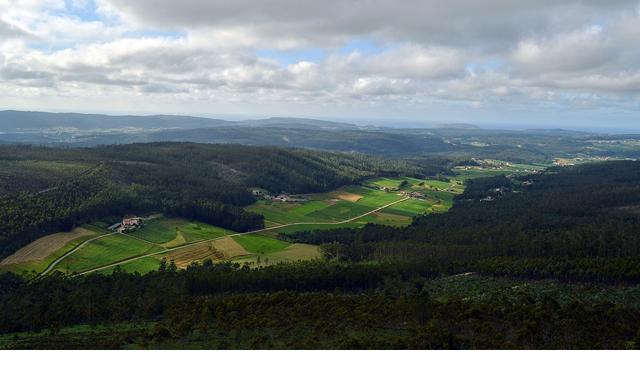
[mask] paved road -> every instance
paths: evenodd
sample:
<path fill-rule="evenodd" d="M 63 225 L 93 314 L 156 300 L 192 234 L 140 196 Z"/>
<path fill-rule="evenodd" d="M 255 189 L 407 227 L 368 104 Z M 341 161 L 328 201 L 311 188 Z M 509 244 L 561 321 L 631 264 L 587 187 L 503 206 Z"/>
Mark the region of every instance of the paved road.
<path fill-rule="evenodd" d="M 279 229 L 292 226 L 307 225 L 338 225 L 352 222 L 409 199 L 409 197 L 392 202 L 363 214 L 343 221 L 335 222 L 302 222 L 292 223 L 265 228 L 247 232 L 235 233 L 211 239 L 198 241 L 173 248 L 167 249 L 160 251 L 130 258 L 99 267 L 76 274 L 76 276 L 83 275 L 120 265 L 144 258 L 163 254 L 208 242 L 212 242 L 226 238 L 252 234 Z M 51 270 L 60 261 L 81 247 L 78 247 L 50 265 Z M 101 238 L 99 236 L 93 239 Z M 49 267 L 46 271 L 50 271 Z M 41 275 L 45 275 L 44 271 Z"/>
<path fill-rule="evenodd" d="M 51 263 L 39 276 L 43 276 L 50 272 L 54 267 L 66 258 L 74 253 L 87 244 L 93 241 L 109 236 L 120 233 L 115 232 L 98 236 L 85 241 Z"/>

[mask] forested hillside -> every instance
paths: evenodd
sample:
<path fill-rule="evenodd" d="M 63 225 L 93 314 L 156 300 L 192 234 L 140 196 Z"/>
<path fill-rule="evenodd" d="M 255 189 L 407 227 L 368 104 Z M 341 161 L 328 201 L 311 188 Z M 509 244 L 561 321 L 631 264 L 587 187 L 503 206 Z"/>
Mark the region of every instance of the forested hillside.
<path fill-rule="evenodd" d="M 458 197 L 449 213 L 417 217 L 409 228 L 395 228 L 370 225 L 361 230 L 346 229 L 327 231 L 302 232 L 288 236 L 291 240 L 318 244 L 325 243 L 325 252 L 327 256 L 349 261 L 414 259 L 435 261 L 438 267 L 450 267 L 462 271 L 478 271 L 493 274 L 523 276 L 535 278 L 558 278 L 567 280 L 612 282 L 640 280 L 640 162 L 625 161 L 551 169 L 544 173 L 521 177 L 514 180 L 503 177 L 486 178 L 468 181 L 466 192 Z"/>
<path fill-rule="evenodd" d="M 348 152 L 356 152 L 402 158 L 421 156 L 472 157 L 497 159 L 521 163 L 547 163 L 557 158 L 594 157 L 637 158 L 640 135 L 628 134 L 623 135 L 601 134 L 555 129 L 512 130 L 481 128 L 472 125 L 454 124 L 429 127 L 401 128 L 386 126 L 359 125 L 329 121 L 291 118 L 273 118 L 258 120 L 230 121 L 215 119 L 165 115 L 143 116 L 117 116 L 82 114 L 58 114 L 34 112 L 0 111 L 0 145 L 21 143 L 48 145 L 54 147 L 93 147 L 102 145 L 159 142 L 191 142 L 215 144 L 237 144 L 261 146 L 293 147 Z"/>
<path fill-rule="evenodd" d="M 261 187 L 273 192 L 285 192 L 296 193 L 325 191 L 369 177 L 390 174 L 419 175 L 422 170 L 416 165 L 358 154 L 343 154 L 295 149 L 284 149 L 230 145 L 207 145 L 187 143 L 156 143 L 98 147 L 87 149 L 62 149 L 22 146 L 0 147 L 0 160 L 16 170 L 5 175 L 14 182 L 0 199 L 0 219 L 10 222 L 0 227 L 0 246 L 4 257 L 34 239 L 49 233 L 65 230 L 92 219 L 135 212 L 139 213 L 156 211 L 189 218 L 196 217 L 205 222 L 239 231 L 255 229 L 263 226 L 262 216 L 245 211 L 240 208 L 255 201 L 249 187 Z M 82 172 L 61 170 L 57 172 L 32 170 L 32 177 L 18 176 L 24 167 L 38 168 L 45 163 L 62 168 L 77 166 L 83 168 Z"/>
<path fill-rule="evenodd" d="M 362 229 L 342 229 L 289 234 L 285 239 L 323 244 L 324 260 L 263 267 L 206 261 L 179 271 L 173 263 L 162 263 L 159 270 L 145 275 L 123 273 L 116 267 L 112 275 L 97 274 L 68 278 L 59 274 L 30 282 L 14 274 L 0 275 L 0 344 L 12 348 L 444 348 L 640 348 L 640 214 L 640 164 L 636 162 L 614 162 L 555 169 L 518 178 L 494 177 L 470 181 L 450 212 L 417 217 L 409 227 L 399 228 L 369 225 Z"/>

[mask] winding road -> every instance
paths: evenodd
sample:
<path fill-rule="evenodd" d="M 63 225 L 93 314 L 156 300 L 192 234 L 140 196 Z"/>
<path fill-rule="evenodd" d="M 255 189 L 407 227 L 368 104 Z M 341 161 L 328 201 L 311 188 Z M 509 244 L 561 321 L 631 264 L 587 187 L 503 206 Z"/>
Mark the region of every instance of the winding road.
<path fill-rule="evenodd" d="M 299 222 L 279 225 L 261 229 L 245 232 L 229 234 L 211 239 L 197 241 L 173 248 L 163 250 L 126 259 L 75 274 L 74 276 L 84 275 L 113 267 L 138 260 L 144 258 L 154 256 L 171 252 L 189 247 L 219 240 L 230 237 L 247 235 L 285 228 L 285 227 L 305 225 L 337 225 L 349 223 L 375 213 L 379 211 L 410 199 L 410 197 L 406 197 L 401 199 L 377 208 L 358 216 L 346 220 L 335 222 Z M 120 233 L 116 232 L 114 233 L 106 234 L 86 241 L 66 254 L 50 264 L 44 272 L 39 275 L 42 276 L 49 272 L 59 263 L 67 257 L 71 255 L 86 244 L 94 240 L 107 236 Z"/>
<path fill-rule="evenodd" d="M 47 267 L 42 273 L 38 276 L 41 277 L 45 275 L 51 271 L 62 261 L 66 258 L 73 254 L 81 248 L 87 244 L 93 241 L 112 235 L 119 234 L 117 231 L 112 233 L 106 234 L 95 237 L 85 241 L 80 244 L 68 252 L 51 263 Z"/>

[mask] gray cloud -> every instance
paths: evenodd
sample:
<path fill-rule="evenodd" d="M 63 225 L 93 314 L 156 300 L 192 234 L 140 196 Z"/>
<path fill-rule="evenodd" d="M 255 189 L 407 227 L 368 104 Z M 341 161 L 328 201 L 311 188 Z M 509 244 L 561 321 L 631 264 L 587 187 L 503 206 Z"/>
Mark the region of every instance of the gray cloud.
<path fill-rule="evenodd" d="M 0 21 L 0 101 L 9 105 L 18 95 L 38 105 L 44 97 L 85 100 L 107 105 L 119 100 L 128 105 L 145 98 L 145 104 L 161 103 L 187 107 L 196 104 L 209 112 L 208 105 L 233 104 L 297 111 L 301 105 L 313 105 L 321 110 L 359 110 L 363 112 L 402 112 L 408 109 L 427 114 L 427 108 L 451 104 L 476 110 L 489 109 L 551 107 L 571 109 L 636 109 L 640 98 L 640 37 L 640 0 L 581 1 L 433 0 L 384 1 L 380 0 L 271 1 L 127 0 L 98 0 L 101 14 L 109 19 L 86 21 L 60 11 L 64 2 L 30 0 L 30 8 L 13 7 Z M 325 53 L 320 57 L 282 60 L 278 55 L 318 47 Z M 373 41 L 377 49 L 368 49 L 352 42 L 358 40 Z M 341 50 L 347 42 L 353 49 Z"/>
<path fill-rule="evenodd" d="M 193 0 L 174 1 L 170 0 L 104 0 L 128 17 L 146 25 L 174 28 L 239 29 L 272 39 L 295 40 L 312 44 L 335 44 L 354 37 L 374 37 L 383 39 L 409 41 L 422 44 L 452 45 L 502 50 L 527 37 L 544 36 L 558 32 L 569 31 L 584 24 L 600 20 L 604 14 L 635 12 L 638 0 L 572 0 L 568 1 L 548 0 L 526 1 L 496 0 L 449 0 L 445 2 L 438 0 L 405 0 L 401 1 L 377 0 L 344 1 L 340 0 L 309 1 L 291 0 L 256 1 L 252 0 L 211 0 L 207 1 Z"/>
<path fill-rule="evenodd" d="M 0 19 L 0 38 L 24 38 L 31 37 L 31 35 L 25 31 L 20 28 L 10 24 Z"/>

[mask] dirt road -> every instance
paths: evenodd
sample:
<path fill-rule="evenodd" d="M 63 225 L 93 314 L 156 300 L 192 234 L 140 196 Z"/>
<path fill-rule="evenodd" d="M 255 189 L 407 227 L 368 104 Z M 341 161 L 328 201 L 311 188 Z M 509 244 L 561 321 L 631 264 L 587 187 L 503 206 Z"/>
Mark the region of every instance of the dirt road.
<path fill-rule="evenodd" d="M 87 274 L 124 264 L 143 258 L 164 254 L 189 247 L 230 237 L 254 234 L 283 228 L 292 226 L 309 225 L 337 225 L 349 223 L 377 212 L 411 198 L 407 197 L 382 206 L 363 214 L 346 220 L 335 222 L 301 222 L 285 224 L 256 230 L 247 232 L 235 233 L 211 239 L 197 241 L 173 248 L 162 250 L 154 253 L 146 254 L 122 260 L 106 265 L 102 266 L 76 274 L 76 276 Z M 72 251 L 66 254 L 51 264 L 40 276 L 44 275 L 50 271 L 60 262 L 65 258 L 72 254 L 85 244 L 103 236 L 87 241 Z M 107 234 L 107 236 L 112 234 Z"/>

